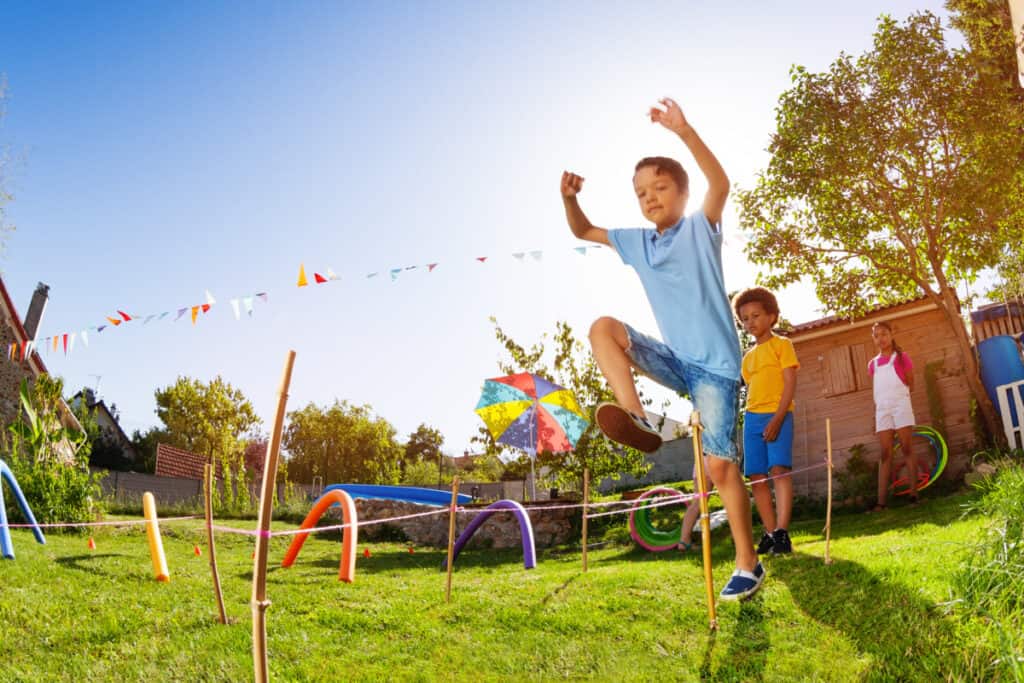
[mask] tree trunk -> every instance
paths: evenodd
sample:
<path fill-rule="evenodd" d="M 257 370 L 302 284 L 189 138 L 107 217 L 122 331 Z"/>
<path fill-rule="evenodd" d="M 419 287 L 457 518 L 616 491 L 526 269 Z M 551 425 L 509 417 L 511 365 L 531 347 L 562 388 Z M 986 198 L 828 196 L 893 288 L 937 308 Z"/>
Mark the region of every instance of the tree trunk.
<path fill-rule="evenodd" d="M 947 287 L 943 287 L 939 293 L 940 303 L 945 314 L 949 325 L 955 335 L 964 365 L 965 374 L 969 388 L 975 399 L 986 428 L 995 444 L 1000 445 L 1005 441 L 998 417 L 980 378 L 980 366 L 963 320 L 959 312 L 959 304 L 953 292 Z"/>

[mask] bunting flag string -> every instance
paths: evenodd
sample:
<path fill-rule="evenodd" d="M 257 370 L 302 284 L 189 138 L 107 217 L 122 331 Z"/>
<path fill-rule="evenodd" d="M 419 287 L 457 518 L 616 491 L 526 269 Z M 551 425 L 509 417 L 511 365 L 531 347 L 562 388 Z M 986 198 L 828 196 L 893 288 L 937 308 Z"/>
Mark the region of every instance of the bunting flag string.
<path fill-rule="evenodd" d="M 192 326 L 197 325 L 200 315 L 210 312 L 218 300 L 207 288 L 204 292 L 204 303 L 180 307 L 170 310 L 142 315 L 115 308 L 116 315 L 104 315 L 104 324 L 72 332 L 64 332 L 22 344 L 13 343 L 8 346 L 8 358 L 13 361 L 25 360 L 34 352 L 44 349 L 50 354 L 63 350 L 65 356 L 71 356 L 76 338 L 80 338 L 85 348 L 90 346 L 89 332 L 100 334 L 109 327 L 118 328 L 129 323 L 141 321 L 143 325 L 169 318 L 174 323 L 189 314 Z M 255 299 L 269 304 L 269 295 L 265 290 L 252 294 L 228 299 L 235 319 L 240 321 L 243 310 L 248 318 L 253 316 Z M 365 273 L 365 279 L 374 279 L 386 272 L 393 283 L 404 274 L 419 270 L 431 274 L 440 266 L 440 262 L 429 262 L 424 264 L 409 265 Z M 331 267 L 327 267 L 323 272 L 313 271 L 313 282 L 318 285 L 343 280 Z M 516 262 L 525 263 L 528 259 L 537 262 L 542 262 L 544 250 L 517 251 L 511 254 Z M 296 286 L 307 287 L 310 283 L 304 264 L 300 263 Z M 586 256 L 589 250 L 604 248 L 598 244 L 572 247 L 573 251 L 582 256 Z M 488 265 L 495 260 L 489 255 L 473 257 L 480 265 Z"/>

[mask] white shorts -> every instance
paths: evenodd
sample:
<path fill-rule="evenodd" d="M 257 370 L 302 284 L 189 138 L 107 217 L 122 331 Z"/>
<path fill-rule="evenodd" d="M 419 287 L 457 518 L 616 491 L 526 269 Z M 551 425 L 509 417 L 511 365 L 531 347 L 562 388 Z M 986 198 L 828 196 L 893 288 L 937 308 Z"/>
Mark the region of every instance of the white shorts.
<path fill-rule="evenodd" d="M 896 430 L 901 428 L 915 425 L 915 420 L 911 403 L 908 401 L 900 401 L 899 403 L 892 405 L 876 407 L 876 433 L 889 430 Z"/>

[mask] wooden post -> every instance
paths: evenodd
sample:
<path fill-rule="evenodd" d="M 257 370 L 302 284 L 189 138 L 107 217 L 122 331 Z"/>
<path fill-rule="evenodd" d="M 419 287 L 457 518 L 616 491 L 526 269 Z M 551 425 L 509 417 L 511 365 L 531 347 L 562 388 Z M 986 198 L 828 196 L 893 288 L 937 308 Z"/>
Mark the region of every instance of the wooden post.
<path fill-rule="evenodd" d="M 696 474 L 697 478 L 695 487 L 699 495 L 699 503 L 701 527 L 701 542 L 707 605 L 710 631 L 717 631 L 717 619 L 712 571 L 711 548 L 711 533 L 706 479 L 702 443 L 702 427 L 700 421 L 699 411 L 694 410 L 691 415 L 691 430 L 693 442 Z"/>
<path fill-rule="evenodd" d="M 291 376 L 295 358 L 295 351 L 288 351 L 278 393 L 278 403 L 264 464 L 254 561 L 252 597 L 254 681 L 258 683 L 266 683 L 268 679 L 268 669 L 265 613 L 270 604 L 266 599 L 266 581 L 270 523 L 276 488 L 279 449 L 282 437 L 283 422 Z"/>
<path fill-rule="evenodd" d="M 446 601 L 450 603 L 453 566 L 454 544 L 455 539 L 454 536 L 456 525 L 456 510 L 458 499 L 459 480 L 458 476 L 454 476 L 452 483 L 452 491 L 450 507 L 449 528 L 447 555 Z"/>
<path fill-rule="evenodd" d="M 832 506 L 833 463 L 832 454 L 831 427 L 830 418 L 826 418 L 826 425 L 827 449 L 827 468 L 828 472 L 827 491 L 827 505 L 825 529 L 825 552 L 824 561 L 826 565 L 832 564 L 832 559 L 830 553 L 830 538 Z"/>
<path fill-rule="evenodd" d="M 204 467 L 204 483 L 205 517 L 208 540 L 208 553 L 214 588 L 215 596 L 219 613 L 219 620 L 221 624 L 227 624 L 227 620 L 217 566 L 216 560 L 214 534 L 212 528 L 212 503 L 211 494 L 213 483 L 213 465 L 206 463 Z"/>
<path fill-rule="evenodd" d="M 582 564 L 583 572 L 586 573 L 588 569 L 588 515 L 589 493 L 589 469 L 585 467 L 583 473 L 583 497 L 582 520 Z"/>

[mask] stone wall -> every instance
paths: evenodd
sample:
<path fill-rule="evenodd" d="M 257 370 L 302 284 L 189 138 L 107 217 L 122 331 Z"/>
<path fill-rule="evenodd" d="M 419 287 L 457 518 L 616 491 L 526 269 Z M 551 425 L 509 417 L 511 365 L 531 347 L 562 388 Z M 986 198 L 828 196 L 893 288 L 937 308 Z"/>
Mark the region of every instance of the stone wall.
<path fill-rule="evenodd" d="M 448 516 L 446 512 L 399 521 L 359 527 L 360 537 L 370 540 L 406 540 L 416 545 L 443 548 L 447 546 L 448 532 Z M 553 510 L 539 509 L 532 510 L 528 503 L 525 507 L 530 517 L 537 549 L 564 544 L 578 539 L 580 524 L 580 507 Z M 480 527 L 466 547 L 503 549 L 521 547 L 521 536 L 518 522 L 511 511 L 497 511 Z M 418 513 L 438 509 L 415 504 L 393 501 L 356 499 L 355 503 L 360 523 L 368 521 Z M 475 515 L 470 513 L 483 511 L 486 506 L 463 506 L 468 512 L 458 512 L 456 518 L 456 537 L 471 522 Z M 340 519 L 340 508 L 332 508 L 329 514 Z"/>

